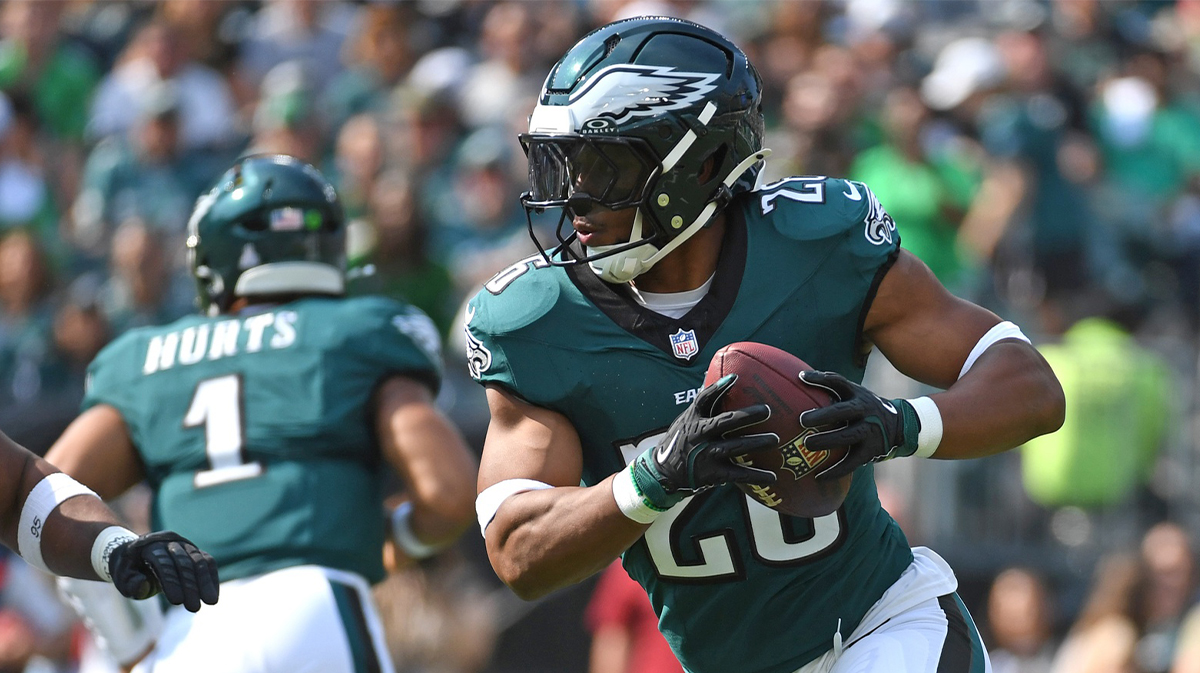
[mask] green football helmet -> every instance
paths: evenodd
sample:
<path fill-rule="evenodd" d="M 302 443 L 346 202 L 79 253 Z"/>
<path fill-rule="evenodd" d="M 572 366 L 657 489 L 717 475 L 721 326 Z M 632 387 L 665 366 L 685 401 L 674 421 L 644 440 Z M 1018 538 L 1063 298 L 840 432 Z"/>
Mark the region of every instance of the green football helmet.
<path fill-rule="evenodd" d="M 571 48 L 551 70 L 530 120 L 528 133 L 519 136 L 529 162 L 530 189 L 521 198 L 534 242 L 552 265 L 588 263 L 608 282 L 625 282 L 642 273 L 705 226 L 737 194 L 753 188 L 769 150 L 762 148 L 761 78 L 738 47 L 715 31 L 689 21 L 662 17 L 641 17 L 614 22 L 589 33 Z M 632 235 L 627 243 L 587 248 L 574 247 L 575 231 L 564 234 L 573 213 L 584 215 L 597 205 L 614 210 L 637 206 Z M 556 228 L 558 247 L 549 253 L 538 239 L 531 215 L 549 208 L 563 209 Z M 711 158 L 714 169 L 703 183 L 698 180 L 705 162 Z"/>
<path fill-rule="evenodd" d="M 188 224 L 188 265 L 197 282 L 200 307 L 210 315 L 227 311 L 236 297 L 308 294 L 339 295 L 344 293 L 346 219 L 334 188 L 316 168 L 288 155 L 255 155 L 238 160 L 195 205 Z"/>

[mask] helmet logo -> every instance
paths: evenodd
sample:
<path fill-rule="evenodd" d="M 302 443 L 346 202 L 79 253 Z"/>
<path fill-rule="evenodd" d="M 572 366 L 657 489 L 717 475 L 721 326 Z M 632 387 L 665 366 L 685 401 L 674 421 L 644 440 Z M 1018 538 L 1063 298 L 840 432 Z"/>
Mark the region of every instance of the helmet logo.
<path fill-rule="evenodd" d="M 571 95 L 568 105 L 575 120 L 583 120 L 582 130 L 604 130 L 638 117 L 653 116 L 665 111 L 688 108 L 702 101 L 706 95 L 715 90 L 716 86 L 713 82 L 720 74 L 681 71 L 665 66 L 643 66 L 623 64 L 608 67 L 595 74 L 583 88 Z"/>
<path fill-rule="evenodd" d="M 257 266 L 262 263 L 261 258 L 252 243 L 246 243 L 243 249 L 238 262 L 238 269 L 243 270 Z"/>
<path fill-rule="evenodd" d="M 585 121 L 582 125 L 582 129 L 584 132 L 591 131 L 601 131 L 613 128 L 617 125 L 612 119 L 604 117 L 595 117 Z"/>

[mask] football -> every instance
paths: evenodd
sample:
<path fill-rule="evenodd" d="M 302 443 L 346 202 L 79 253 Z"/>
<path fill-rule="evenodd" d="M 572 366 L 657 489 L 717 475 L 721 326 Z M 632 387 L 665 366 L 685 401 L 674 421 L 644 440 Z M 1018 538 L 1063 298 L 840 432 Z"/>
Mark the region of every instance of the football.
<path fill-rule="evenodd" d="M 738 374 L 738 380 L 722 398 L 717 411 L 731 410 L 765 402 L 771 409 L 771 418 L 750 428 L 747 432 L 772 432 L 780 436 L 781 444 L 775 449 L 737 457 L 737 462 L 772 471 L 777 477 L 776 483 L 769 486 L 738 484 L 739 488 L 763 504 L 787 515 L 812 518 L 831 514 L 841 505 L 850 487 L 852 474 L 836 480 L 815 480 L 815 474 L 840 459 L 846 450 L 808 451 L 802 444 L 803 438 L 812 432 L 801 427 L 798 418 L 803 411 L 828 405 L 833 399 L 824 389 L 806 385 L 799 378 L 799 372 L 813 369 L 799 358 L 773 346 L 751 342 L 737 342 L 721 348 L 710 362 L 704 382 L 706 386 L 729 374 Z"/>

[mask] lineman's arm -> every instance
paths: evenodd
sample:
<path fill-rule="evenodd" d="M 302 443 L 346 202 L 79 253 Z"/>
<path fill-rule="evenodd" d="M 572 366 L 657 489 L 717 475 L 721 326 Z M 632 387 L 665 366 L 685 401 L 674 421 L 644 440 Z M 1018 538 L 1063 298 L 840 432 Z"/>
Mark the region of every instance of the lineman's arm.
<path fill-rule="evenodd" d="M 524 402 L 499 388 L 488 386 L 487 397 L 491 416 L 477 485 L 480 491 L 508 479 L 532 479 L 555 487 L 519 492 L 504 500 L 485 530 L 486 549 L 495 572 L 519 597 L 530 600 L 582 580 L 603 569 L 640 537 L 649 526 L 633 521 L 620 511 L 613 496 L 612 476 L 591 487 L 579 487 L 582 471 L 582 448 L 576 431 L 563 415 Z"/>
<path fill-rule="evenodd" d="M 456 428 L 436 407 L 430 391 L 424 384 L 408 377 L 396 376 L 384 381 L 376 395 L 376 432 L 385 457 L 404 479 L 410 497 L 411 507 L 404 516 L 403 526 L 413 541 L 406 545 L 403 532 L 396 536 L 398 545 L 411 556 L 427 556 L 452 543 L 474 520 L 474 482 L 477 471 L 476 461 Z"/>
<path fill-rule="evenodd" d="M 1055 431 L 1064 422 L 1065 404 L 1062 389 L 1046 361 L 1028 342 L 1006 338 L 985 349 L 961 380 L 958 373 L 982 337 L 1001 321 L 994 313 L 950 294 L 920 260 L 904 250 L 883 279 L 864 323 L 864 334 L 901 372 L 917 380 L 946 390 L 929 396 L 936 404 L 942 420 L 942 438 L 933 458 L 954 459 L 980 457 L 1011 449 L 1038 435 Z"/>
<path fill-rule="evenodd" d="M 91 555 L 93 542 L 101 531 L 119 523 L 115 516 L 98 498 L 88 495 L 69 498 L 47 516 L 41 528 L 41 553 L 46 564 L 53 573 L 91 580 L 101 580 L 92 566 Z M 49 475 L 59 471 L 0 432 L 0 502 L 4 504 L 0 516 L 0 537 L 5 545 L 14 550 L 19 550 L 18 528 L 27 498 L 36 485 Z"/>
<path fill-rule="evenodd" d="M 219 580 L 215 562 L 211 557 L 181 536 L 171 531 L 155 532 L 139 537 L 121 527 L 115 516 L 100 500 L 90 497 L 74 497 L 63 502 L 47 519 L 47 532 L 56 519 L 63 516 L 80 522 L 102 520 L 104 524 L 94 524 L 96 532 L 65 532 L 63 544 L 80 545 L 79 539 L 65 541 L 65 537 L 82 535 L 90 551 L 98 531 L 108 529 L 112 535 L 120 534 L 124 542 L 115 541 L 106 561 L 91 559 L 90 554 L 73 561 L 103 565 L 112 578 L 77 572 L 80 568 L 59 568 L 54 565 L 60 553 L 47 538 L 41 543 L 47 564 L 53 572 L 83 579 L 107 579 L 126 597 L 143 599 L 161 590 L 171 604 L 183 604 L 190 612 L 198 610 L 202 602 L 212 604 L 217 601 Z M 77 417 L 47 453 L 47 460 L 103 498 L 115 498 L 143 479 L 143 469 L 123 419 L 115 408 L 103 404 L 92 407 Z"/>

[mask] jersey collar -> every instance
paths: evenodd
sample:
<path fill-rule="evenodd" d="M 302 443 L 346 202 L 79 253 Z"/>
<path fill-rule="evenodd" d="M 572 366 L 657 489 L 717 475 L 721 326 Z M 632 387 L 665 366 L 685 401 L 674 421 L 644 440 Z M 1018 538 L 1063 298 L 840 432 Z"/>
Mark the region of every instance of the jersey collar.
<path fill-rule="evenodd" d="M 728 215 L 721 251 L 711 289 L 688 313 L 676 320 L 641 306 L 635 301 L 627 285 L 609 284 L 600 279 L 588 265 L 580 264 L 565 267 L 567 275 L 584 296 L 622 329 L 662 351 L 674 359 L 679 358 L 672 346 L 670 337 L 681 330 L 694 332 L 698 353 L 703 350 L 731 311 L 741 285 L 746 263 L 747 237 L 744 214 L 736 201 L 725 211 Z M 693 357 L 686 360 L 681 358 L 676 361 L 689 366 L 701 363 L 701 358 Z"/>

